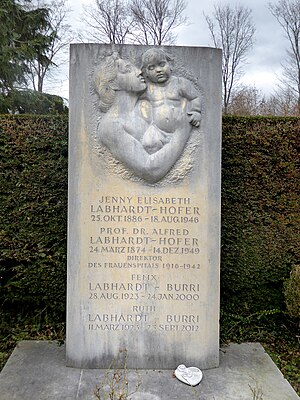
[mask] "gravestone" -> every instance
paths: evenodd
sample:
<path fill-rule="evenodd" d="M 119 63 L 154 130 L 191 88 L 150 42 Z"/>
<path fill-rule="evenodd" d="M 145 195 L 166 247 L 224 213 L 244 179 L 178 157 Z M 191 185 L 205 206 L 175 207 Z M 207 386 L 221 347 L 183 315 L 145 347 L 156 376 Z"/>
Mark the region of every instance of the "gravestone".
<path fill-rule="evenodd" d="M 203 369 L 218 366 L 219 342 L 219 274 L 220 230 L 221 80 L 221 51 L 213 48 L 118 45 L 78 44 L 71 46 L 70 65 L 69 200 L 67 324 L 67 365 L 82 368 L 107 368 L 122 349 L 126 349 L 128 368 L 151 369 L 174 369 L 180 364 L 193 365 Z"/>

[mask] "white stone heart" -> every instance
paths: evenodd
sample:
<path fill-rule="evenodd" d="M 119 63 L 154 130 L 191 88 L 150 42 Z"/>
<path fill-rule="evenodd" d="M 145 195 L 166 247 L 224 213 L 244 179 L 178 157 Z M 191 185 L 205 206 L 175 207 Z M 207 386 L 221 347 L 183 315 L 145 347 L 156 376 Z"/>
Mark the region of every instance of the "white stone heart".
<path fill-rule="evenodd" d="M 195 367 L 186 367 L 186 366 L 182 364 L 180 365 L 179 365 L 175 371 L 175 375 L 177 379 L 191 386 L 195 386 L 199 384 L 201 381 L 203 377 L 202 371 L 199 368 Z"/>

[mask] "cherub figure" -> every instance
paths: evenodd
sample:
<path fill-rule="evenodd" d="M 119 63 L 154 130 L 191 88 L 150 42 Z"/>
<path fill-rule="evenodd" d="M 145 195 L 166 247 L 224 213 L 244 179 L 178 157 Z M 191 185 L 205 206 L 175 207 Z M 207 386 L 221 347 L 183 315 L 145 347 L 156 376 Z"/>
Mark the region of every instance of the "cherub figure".
<path fill-rule="evenodd" d="M 200 127 L 201 111 L 200 99 L 196 90 L 190 81 L 182 77 L 173 76 L 171 73 L 170 59 L 162 49 L 153 48 L 145 52 L 142 57 L 142 71 L 147 83 L 147 90 L 140 96 L 142 113 L 150 125 L 143 137 L 141 142 L 148 153 L 152 154 L 161 149 L 164 145 L 170 141 L 171 136 L 175 131 L 178 124 L 183 118 L 187 118 L 192 127 Z"/>

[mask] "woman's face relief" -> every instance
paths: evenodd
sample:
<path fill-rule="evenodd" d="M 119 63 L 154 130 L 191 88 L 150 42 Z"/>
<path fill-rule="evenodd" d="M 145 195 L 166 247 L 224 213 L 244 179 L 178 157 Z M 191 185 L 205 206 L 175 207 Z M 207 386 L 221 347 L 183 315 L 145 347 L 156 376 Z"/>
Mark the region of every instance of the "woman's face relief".
<path fill-rule="evenodd" d="M 146 88 L 145 78 L 144 80 L 141 70 L 136 67 L 132 64 L 120 58 L 117 62 L 118 73 L 117 76 L 117 85 L 119 90 L 124 90 L 130 92 L 137 92 L 135 93 L 143 92 Z"/>

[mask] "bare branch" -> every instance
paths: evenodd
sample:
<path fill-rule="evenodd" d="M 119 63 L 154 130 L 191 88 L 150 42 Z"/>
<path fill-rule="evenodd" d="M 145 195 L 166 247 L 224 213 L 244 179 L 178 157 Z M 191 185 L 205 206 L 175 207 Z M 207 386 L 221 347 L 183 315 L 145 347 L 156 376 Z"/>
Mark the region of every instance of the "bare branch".
<path fill-rule="evenodd" d="M 89 28 L 87 32 L 88 37 L 99 42 L 122 44 L 125 42 L 129 35 L 132 28 L 133 19 L 129 14 L 130 10 L 128 5 L 125 1 L 119 0 L 95 0 L 95 6 L 83 6 L 84 10 L 83 19 Z"/>
<path fill-rule="evenodd" d="M 35 90 L 42 92 L 45 78 L 47 76 L 51 76 L 53 68 L 59 66 L 62 61 L 60 58 L 66 52 L 69 45 L 73 38 L 73 33 L 70 26 L 66 21 L 71 10 L 66 4 L 66 0 L 53 0 L 49 1 L 45 0 L 37 0 L 34 2 L 30 3 L 30 7 L 37 8 L 44 7 L 49 9 L 49 13 L 50 25 L 43 33 L 51 39 L 49 45 L 44 53 L 39 54 L 37 58 L 28 63 L 29 72 L 28 73 L 28 77 L 31 82 L 34 89 Z"/>
<path fill-rule="evenodd" d="M 251 16 L 252 11 L 244 6 L 236 6 L 233 8 L 229 5 L 222 5 L 218 4 L 214 6 L 213 17 L 205 16 L 212 39 L 215 47 L 221 48 L 223 52 L 222 67 L 223 91 L 223 103 L 224 113 L 227 113 L 233 89 L 236 84 L 243 73 L 242 67 L 253 44 L 253 38 L 255 31 Z"/>
<path fill-rule="evenodd" d="M 289 43 L 289 48 L 287 51 L 287 58 L 283 66 L 284 69 L 282 83 L 284 88 L 288 91 L 289 95 L 293 94 L 297 103 L 298 111 L 298 115 L 300 115 L 300 0 L 280 0 L 277 4 L 269 3 L 268 8 L 284 30 Z"/>
<path fill-rule="evenodd" d="M 131 0 L 131 10 L 135 23 L 135 28 L 134 37 L 136 42 L 143 44 L 151 44 L 155 45 L 170 44 L 174 43 L 176 39 L 173 30 L 178 27 L 186 24 L 187 20 L 183 13 L 187 5 L 184 0 Z"/>
<path fill-rule="evenodd" d="M 95 6 L 84 6 L 84 13 L 83 18 L 86 24 L 89 28 L 87 32 L 88 37 L 99 42 L 120 43 L 136 43 L 149 45 L 152 44 L 157 45 L 174 43 L 176 38 L 173 31 L 178 27 L 186 23 L 186 19 L 183 15 L 186 5 L 185 0 L 95 0 Z"/>

